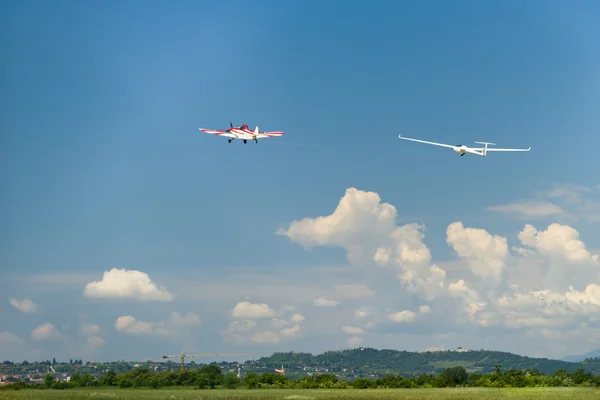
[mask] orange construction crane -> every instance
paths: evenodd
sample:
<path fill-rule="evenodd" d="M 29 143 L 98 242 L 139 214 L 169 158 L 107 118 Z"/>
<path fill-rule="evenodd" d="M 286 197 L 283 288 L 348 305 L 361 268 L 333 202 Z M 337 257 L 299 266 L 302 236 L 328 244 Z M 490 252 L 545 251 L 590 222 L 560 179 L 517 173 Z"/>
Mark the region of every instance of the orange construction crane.
<path fill-rule="evenodd" d="M 181 355 L 164 356 L 161 358 L 180 358 L 180 368 L 183 372 L 185 361 L 185 357 L 191 358 L 202 357 L 209 357 L 230 356 L 246 356 L 250 354 L 228 354 L 214 353 L 200 354 L 186 355 L 182 353 Z"/>

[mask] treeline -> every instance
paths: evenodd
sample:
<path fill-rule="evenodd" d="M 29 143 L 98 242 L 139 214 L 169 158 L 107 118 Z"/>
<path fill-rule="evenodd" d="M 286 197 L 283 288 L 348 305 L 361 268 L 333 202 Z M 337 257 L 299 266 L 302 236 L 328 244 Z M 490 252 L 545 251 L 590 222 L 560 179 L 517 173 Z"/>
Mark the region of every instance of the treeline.
<path fill-rule="evenodd" d="M 252 365 L 272 369 L 284 364 L 289 369 L 301 368 L 305 366 L 317 366 L 326 368 L 331 372 L 336 373 L 350 370 L 359 374 L 372 372 L 377 373 L 391 370 L 403 376 L 410 376 L 415 374 L 440 373 L 447 364 L 460 362 L 462 366 L 479 370 L 483 373 L 489 373 L 494 371 L 494 366 L 500 364 L 507 368 L 520 370 L 535 369 L 545 374 L 550 374 L 559 369 L 563 369 L 569 372 L 573 372 L 579 368 L 592 373 L 600 373 L 600 360 L 589 359 L 578 363 L 542 358 L 532 358 L 506 352 L 485 350 L 455 351 L 414 352 L 385 349 L 380 350 L 372 348 L 357 348 L 338 351 L 330 351 L 320 354 L 285 352 L 274 353 L 268 357 L 262 357 L 255 361 Z"/>
<path fill-rule="evenodd" d="M 3 390 L 32 388 L 37 389 L 65 389 L 83 387 L 154 388 L 155 389 L 180 386 L 208 389 L 224 388 L 275 389 L 339 389 L 354 388 L 358 389 L 387 388 L 470 387 L 537 387 L 600 386 L 600 376 L 594 376 L 581 369 L 571 372 L 561 369 L 550 375 L 543 374 L 536 370 L 517 370 L 513 369 L 503 370 L 500 365 L 495 366 L 494 371 L 487 374 L 469 373 L 462 367 L 447 368 L 437 375 L 431 374 L 423 374 L 413 377 L 403 377 L 399 375 L 389 375 L 377 379 L 359 378 L 352 381 L 340 380 L 333 374 L 321 374 L 313 376 L 307 376 L 297 380 L 292 380 L 285 376 L 269 372 L 259 374 L 251 372 L 240 380 L 235 373 L 224 373 L 220 367 L 215 365 L 208 365 L 196 370 L 154 372 L 148 369 L 138 369 L 118 374 L 113 371 L 109 371 L 98 379 L 89 374 L 74 374 L 68 382 L 59 382 L 50 374 L 46 375 L 44 382 L 35 384 L 22 382 L 6 385 Z"/>

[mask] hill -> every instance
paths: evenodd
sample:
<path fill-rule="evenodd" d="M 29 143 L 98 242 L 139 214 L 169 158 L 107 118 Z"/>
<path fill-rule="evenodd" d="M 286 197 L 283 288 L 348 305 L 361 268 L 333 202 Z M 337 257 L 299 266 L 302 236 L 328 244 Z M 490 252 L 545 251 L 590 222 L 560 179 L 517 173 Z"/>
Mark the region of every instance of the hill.
<path fill-rule="evenodd" d="M 600 357 L 600 349 L 597 349 L 581 355 L 571 355 L 563 358 L 562 360 L 564 361 L 575 362 L 579 362 L 587 359 Z"/>
<path fill-rule="evenodd" d="M 571 362 L 541 358 L 526 357 L 506 352 L 483 350 L 455 350 L 427 352 L 414 352 L 367 348 L 359 348 L 339 351 L 330 351 L 316 355 L 308 353 L 281 352 L 255 360 L 252 364 L 253 368 L 270 369 L 279 368 L 283 363 L 287 374 L 293 375 L 310 371 L 321 373 L 335 373 L 340 375 L 367 376 L 382 376 L 389 373 L 402 375 L 406 377 L 428 373 L 436 374 L 449 367 L 462 366 L 470 373 L 488 373 L 493 371 L 496 365 L 501 365 L 502 369 L 537 370 L 544 374 L 552 374 L 561 368 L 571 373 L 579 368 L 594 374 L 600 374 L 600 359 L 591 359 L 581 362 Z"/>

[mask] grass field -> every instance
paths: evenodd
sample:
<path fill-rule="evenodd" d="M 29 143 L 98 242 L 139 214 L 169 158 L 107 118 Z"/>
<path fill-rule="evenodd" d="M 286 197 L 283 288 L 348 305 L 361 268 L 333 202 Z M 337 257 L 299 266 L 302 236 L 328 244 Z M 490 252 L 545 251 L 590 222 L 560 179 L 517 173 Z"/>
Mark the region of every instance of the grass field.
<path fill-rule="evenodd" d="M 160 389 L 156 390 L 134 389 L 91 389 L 39 390 L 0 391 L 0 399 L 15 400 L 48 399 L 52 400 L 69 399 L 96 400 L 113 400 L 124 399 L 133 400 L 142 399 L 189 400 L 193 399 L 238 400 L 251 399 L 280 400 L 314 400 L 321 399 L 340 400 L 345 399 L 356 400 L 367 399 L 430 400 L 447 399 L 460 400 L 492 400 L 511 399 L 515 400 L 528 399 L 560 400 L 565 399 L 575 400 L 600 399 L 600 389 L 594 388 L 527 388 L 517 389 L 513 388 L 501 389 L 465 388 L 427 389 L 371 389 L 301 390 L 285 389 L 249 390 L 245 389 L 227 390 Z"/>

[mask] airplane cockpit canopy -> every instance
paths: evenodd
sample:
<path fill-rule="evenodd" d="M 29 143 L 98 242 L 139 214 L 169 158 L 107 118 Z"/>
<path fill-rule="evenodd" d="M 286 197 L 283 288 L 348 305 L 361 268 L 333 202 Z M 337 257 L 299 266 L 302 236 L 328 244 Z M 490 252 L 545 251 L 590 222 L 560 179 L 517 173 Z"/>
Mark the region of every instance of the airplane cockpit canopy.
<path fill-rule="evenodd" d="M 249 129 L 247 124 L 242 124 L 241 128 L 244 129 Z"/>

